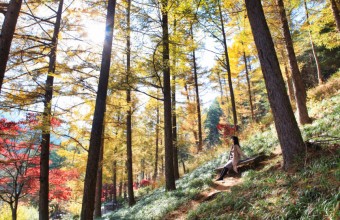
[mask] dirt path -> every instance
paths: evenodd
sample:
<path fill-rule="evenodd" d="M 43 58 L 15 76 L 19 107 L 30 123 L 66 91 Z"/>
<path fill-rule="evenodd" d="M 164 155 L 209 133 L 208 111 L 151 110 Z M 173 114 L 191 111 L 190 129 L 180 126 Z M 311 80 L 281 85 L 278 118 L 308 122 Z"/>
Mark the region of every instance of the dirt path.
<path fill-rule="evenodd" d="M 241 178 L 240 174 L 236 174 L 236 176 L 231 176 L 227 177 L 222 181 L 214 181 L 214 183 L 212 187 L 207 190 L 202 192 L 197 196 L 195 200 L 192 200 L 187 203 L 182 205 L 175 210 L 167 214 L 164 219 L 167 220 L 184 220 L 186 217 L 189 211 L 194 210 L 202 203 L 213 199 L 220 193 L 223 192 L 230 191 L 231 187 L 242 183 L 243 179 Z M 275 149 L 272 155 L 262 161 L 257 165 L 256 170 L 258 170 L 262 169 L 265 164 L 270 160 L 280 155 L 281 154 L 281 150 L 282 149 L 279 148 Z"/>
<path fill-rule="evenodd" d="M 235 185 L 242 183 L 242 178 L 234 177 L 227 177 L 222 181 L 214 181 L 214 182 L 213 186 L 209 189 L 200 193 L 195 200 L 192 200 L 188 203 L 184 204 L 172 212 L 166 215 L 164 219 L 167 220 L 184 220 L 190 210 L 195 210 L 198 206 L 198 205 L 202 203 L 210 200 L 216 197 L 219 193 L 227 191 L 230 191 L 230 188 Z"/>

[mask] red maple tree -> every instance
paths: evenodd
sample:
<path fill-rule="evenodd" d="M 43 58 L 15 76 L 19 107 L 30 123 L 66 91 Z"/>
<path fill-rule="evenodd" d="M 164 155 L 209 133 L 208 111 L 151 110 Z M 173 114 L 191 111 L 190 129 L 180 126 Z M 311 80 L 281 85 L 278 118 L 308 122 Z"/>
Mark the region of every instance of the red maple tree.
<path fill-rule="evenodd" d="M 39 177 L 40 171 L 39 167 L 40 161 L 40 131 L 36 129 L 41 124 L 36 116 L 37 115 L 30 114 L 25 118 L 27 119 L 16 122 L 9 121 L 5 119 L 0 119 L 0 199 L 9 204 L 12 212 L 12 219 L 17 219 L 17 211 L 19 200 L 24 197 L 28 197 L 34 200 L 38 196 L 39 186 Z M 65 185 L 66 182 L 78 176 L 77 172 L 73 170 L 50 169 L 50 188 L 49 199 L 58 201 L 63 200 L 68 200 L 71 195 L 71 189 Z M 60 126 L 60 121 L 56 119 L 52 119 L 51 121 L 54 126 Z"/>

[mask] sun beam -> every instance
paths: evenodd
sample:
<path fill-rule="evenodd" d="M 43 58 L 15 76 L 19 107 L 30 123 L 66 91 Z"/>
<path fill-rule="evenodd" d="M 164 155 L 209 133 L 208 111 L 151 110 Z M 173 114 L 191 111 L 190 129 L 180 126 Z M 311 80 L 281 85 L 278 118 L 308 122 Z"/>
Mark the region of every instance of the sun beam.
<path fill-rule="evenodd" d="M 87 34 L 86 38 L 90 41 L 96 44 L 102 44 L 104 40 L 105 32 L 105 24 L 103 23 L 90 21 L 90 22 L 85 23 L 85 29 L 87 33 Z"/>

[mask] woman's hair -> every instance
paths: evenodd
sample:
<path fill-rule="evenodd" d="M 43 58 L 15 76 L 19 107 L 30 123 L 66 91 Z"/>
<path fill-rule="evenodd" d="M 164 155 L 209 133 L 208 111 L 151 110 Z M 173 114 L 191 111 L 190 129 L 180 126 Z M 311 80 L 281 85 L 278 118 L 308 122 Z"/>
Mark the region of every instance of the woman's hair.
<path fill-rule="evenodd" d="M 237 136 L 233 136 L 231 137 L 233 141 L 233 144 L 236 145 L 240 146 L 238 137 Z"/>

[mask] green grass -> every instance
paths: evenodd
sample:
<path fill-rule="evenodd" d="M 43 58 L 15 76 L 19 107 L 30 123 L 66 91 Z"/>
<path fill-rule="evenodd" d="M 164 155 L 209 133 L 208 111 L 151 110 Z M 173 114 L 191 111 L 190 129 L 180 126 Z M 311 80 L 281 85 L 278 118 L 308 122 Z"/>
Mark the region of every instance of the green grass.
<path fill-rule="evenodd" d="M 306 166 L 295 173 L 291 174 L 282 171 L 279 167 L 282 158 L 273 159 L 260 171 L 251 170 L 243 173 L 244 182 L 240 185 L 232 187 L 230 192 L 222 192 L 212 201 L 201 203 L 198 208 L 189 212 L 186 219 L 339 219 L 340 193 L 340 155 L 339 144 L 340 130 L 340 92 L 336 92 L 323 97 L 322 100 L 313 99 L 309 102 L 310 116 L 314 119 L 312 124 L 305 125 L 301 127 L 302 134 L 305 141 L 317 143 L 322 148 L 318 151 L 310 150 Z M 139 199 L 135 206 L 123 208 L 104 217 L 106 219 L 161 219 L 168 213 L 176 209 L 180 206 L 197 197 L 199 193 L 209 188 L 215 175 L 214 168 L 224 163 L 227 158 L 227 152 L 222 154 L 217 158 L 196 169 L 192 172 L 184 175 L 176 184 L 177 190 L 167 193 L 163 187 L 153 191 Z M 275 129 L 273 125 L 254 133 L 241 143 L 244 150 L 248 155 L 264 152 L 268 154 L 279 145 Z"/>
<path fill-rule="evenodd" d="M 166 192 L 164 188 L 157 189 L 140 199 L 137 204 L 130 208 L 129 207 L 123 208 L 113 213 L 104 216 L 105 219 L 161 219 L 167 213 L 174 210 L 183 204 L 192 199 L 196 198 L 199 193 L 209 188 L 215 175 L 213 171 L 215 167 L 221 164 L 223 159 L 223 154 L 220 157 L 203 165 L 192 172 L 183 176 L 180 180 L 176 181 L 176 185 L 177 189 L 171 192 Z"/>
<path fill-rule="evenodd" d="M 190 211 L 186 219 L 209 219 L 211 215 L 216 219 L 314 219 L 337 219 L 340 213 L 335 209 L 339 204 L 340 199 L 339 184 L 340 150 L 338 149 L 335 155 L 326 155 L 318 158 L 298 172 L 294 174 L 288 174 L 279 169 L 269 169 L 275 166 L 276 162 L 269 164 L 267 168 L 260 171 L 248 171 L 243 174 L 244 184 L 232 188 L 230 192 L 221 193 L 216 199 L 210 202 L 202 203 L 196 210 Z"/>

